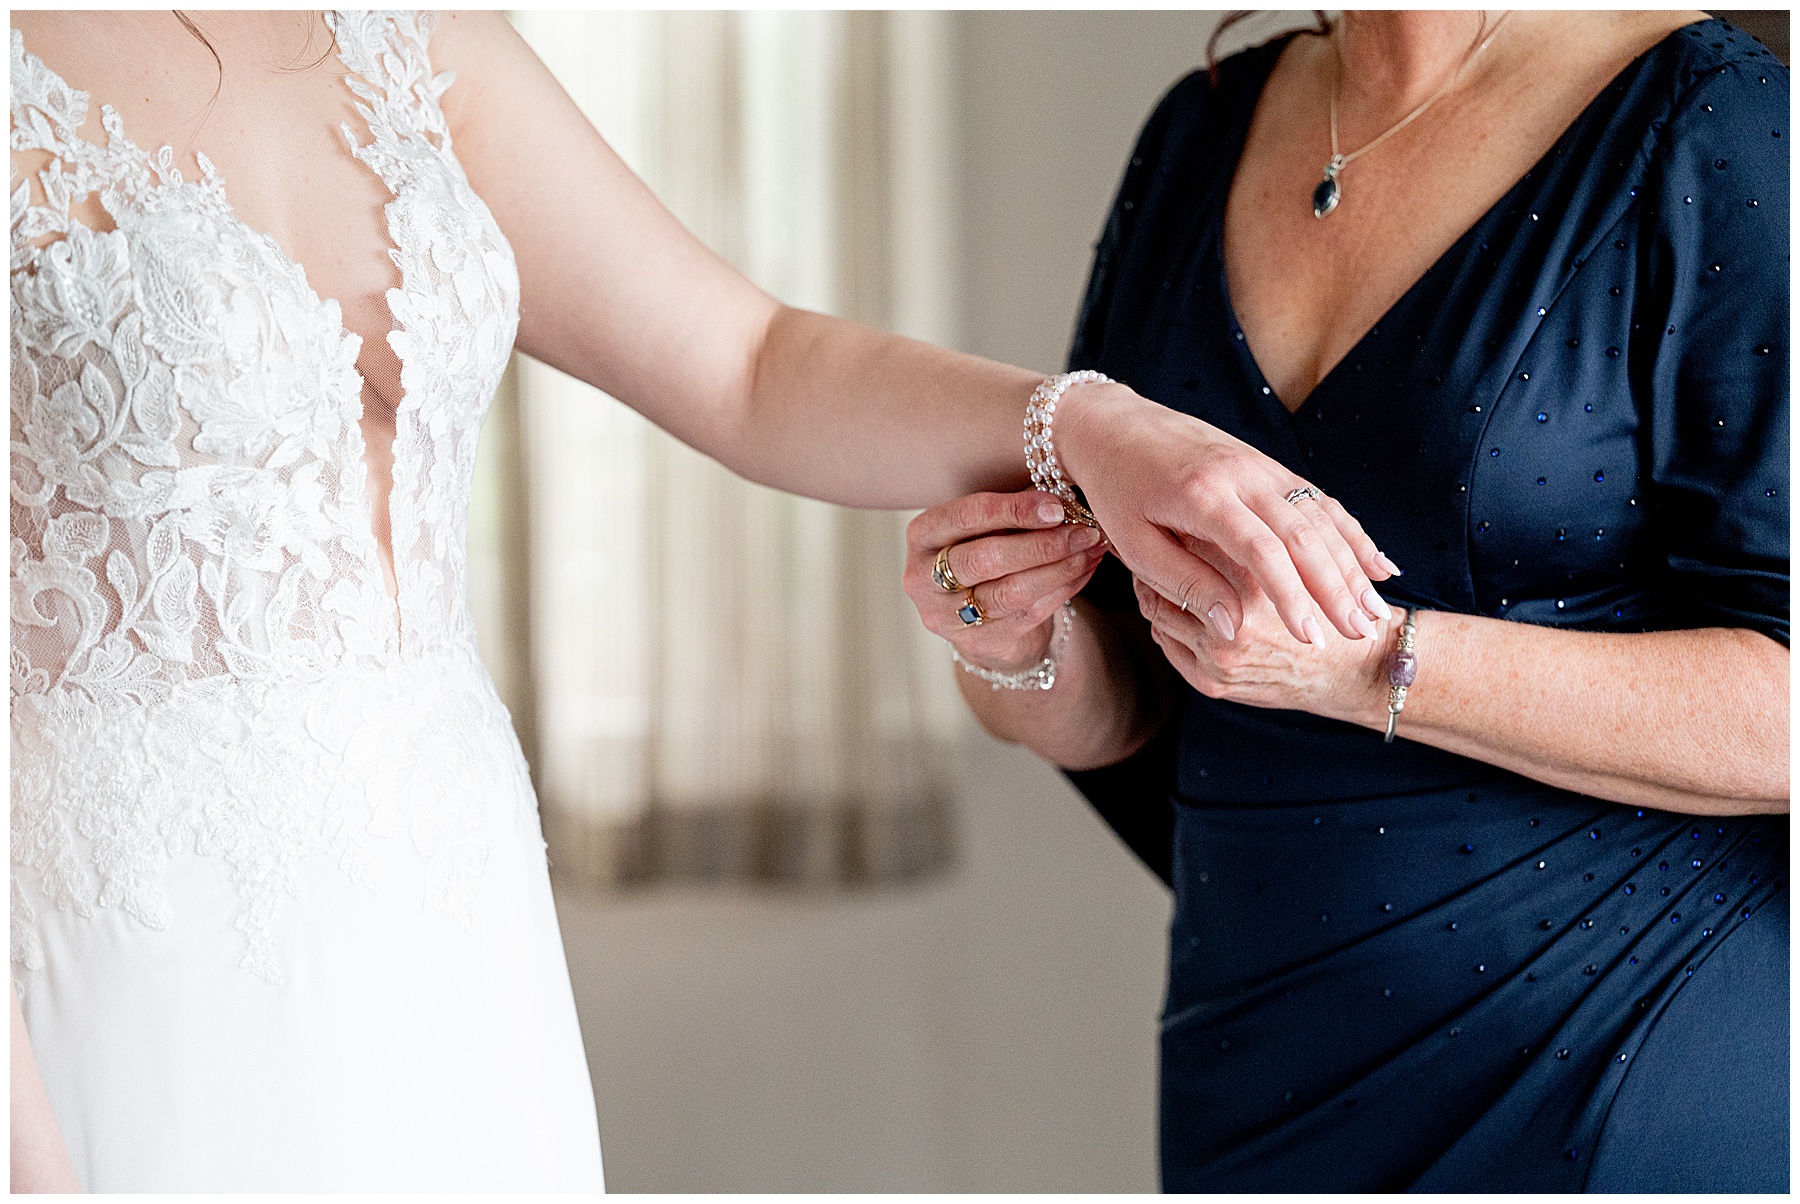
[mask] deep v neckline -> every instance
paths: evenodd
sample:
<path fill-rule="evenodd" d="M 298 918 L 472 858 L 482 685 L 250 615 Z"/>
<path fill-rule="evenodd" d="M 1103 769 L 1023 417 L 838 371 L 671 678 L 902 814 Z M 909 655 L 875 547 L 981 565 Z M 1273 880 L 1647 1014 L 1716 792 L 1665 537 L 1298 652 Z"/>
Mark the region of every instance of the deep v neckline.
<path fill-rule="evenodd" d="M 1320 376 L 1310 391 L 1291 410 L 1275 390 L 1257 360 L 1232 299 L 1225 259 L 1224 219 L 1227 203 L 1260 98 L 1284 50 L 1297 33 L 1283 37 L 1269 56 L 1254 97 L 1237 118 L 1232 131 L 1235 147 L 1219 173 L 1217 203 L 1208 206 L 1207 233 L 1216 248 L 1216 281 L 1221 305 L 1234 336 L 1240 359 L 1255 380 L 1259 397 L 1279 410 L 1281 416 L 1291 421 L 1299 417 L 1342 373 L 1380 329 L 1414 301 L 1416 295 L 1451 259 L 1467 254 L 1467 245 L 1504 212 L 1516 207 L 1516 195 L 1545 168 L 1574 131 L 1589 121 L 1603 99 L 1681 33 L 1707 21 L 1680 26 L 1633 58 L 1611 78 L 1562 129 L 1547 149 L 1486 209 L 1443 250 Z"/>
<path fill-rule="evenodd" d="M 393 519 L 393 498 L 400 460 L 403 425 L 399 418 L 413 402 L 405 383 L 407 365 L 404 348 L 387 339 L 399 365 L 394 437 L 390 449 L 388 469 L 389 486 L 383 503 L 388 513 L 389 541 L 385 556 L 374 529 L 375 509 L 367 487 L 371 471 L 363 426 L 369 382 L 354 358 L 349 369 L 357 381 L 355 416 L 348 429 L 358 476 L 353 493 L 370 550 L 370 567 L 384 596 L 393 602 L 395 650 L 402 649 L 405 620 L 404 590 L 398 563 L 399 540 Z M 159 173 L 158 188 L 211 187 L 224 219 L 253 241 L 264 243 L 284 268 L 294 272 L 318 315 L 334 309 L 338 341 L 356 338 L 359 352 L 367 340 L 344 324 L 342 302 L 336 297 L 323 297 L 313 285 L 304 264 L 286 251 L 277 238 L 245 221 L 230 200 L 225 183 L 203 151 L 195 150 L 195 159 L 203 174 L 197 182 L 181 178 L 172 185 Z M 126 131 L 115 106 L 101 102 L 102 128 L 110 140 L 104 144 L 88 142 L 90 146 L 109 147 L 114 133 L 130 153 L 145 164 L 156 164 L 164 151 L 173 152 L 168 142 L 155 155 L 141 147 Z M 394 306 L 394 294 L 406 292 L 405 272 L 401 271 L 399 284 L 383 291 L 383 303 L 389 317 L 388 337 L 403 328 Z M 60 73 L 26 48 L 43 72 L 91 107 L 94 94 L 71 87 Z M 385 251 L 391 258 L 401 252 L 393 227 L 390 202 L 381 208 Z M 346 73 L 339 83 L 348 90 L 350 77 L 362 75 L 345 61 L 334 32 L 333 56 Z M 388 185 L 378 172 L 353 151 L 350 156 Z M 364 131 L 373 139 L 376 135 L 364 114 Z M 78 129 L 70 132 L 71 138 L 89 142 Z M 389 594 L 384 585 L 390 574 L 395 590 Z M 12 28 L 24 48 L 24 32 Z M 110 112 L 114 124 L 108 129 L 105 118 Z M 365 106 L 353 104 L 361 115 Z"/>

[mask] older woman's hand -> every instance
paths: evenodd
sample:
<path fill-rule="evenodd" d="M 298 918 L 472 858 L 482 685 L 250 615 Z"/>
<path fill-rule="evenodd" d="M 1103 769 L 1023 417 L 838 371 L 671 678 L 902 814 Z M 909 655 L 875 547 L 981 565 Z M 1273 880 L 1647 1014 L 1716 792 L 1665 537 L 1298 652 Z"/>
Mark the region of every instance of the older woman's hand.
<path fill-rule="evenodd" d="M 1106 552 L 1099 532 L 1091 527 L 1065 523 L 1062 505 L 1048 493 L 1031 490 L 1015 493 L 977 493 L 925 510 L 908 526 L 908 555 L 903 584 L 927 629 L 951 642 L 965 661 L 987 668 L 1009 672 L 1034 666 L 1048 651 L 1055 612 L 1086 584 Z M 968 589 L 948 590 L 934 578 L 933 568 L 942 552 L 952 581 Z M 972 597 L 982 621 L 971 625 L 958 615 Z"/>
<path fill-rule="evenodd" d="M 1329 631 L 1311 645 L 1291 638 L 1270 600 L 1252 583 L 1239 581 L 1245 612 L 1234 639 L 1228 640 L 1211 624 L 1183 609 L 1141 579 L 1133 579 L 1140 610 L 1150 623 L 1154 640 L 1180 675 L 1202 695 L 1263 708 L 1297 710 L 1377 728 L 1386 727 L 1387 667 L 1400 617 L 1395 611 L 1377 620 L 1374 637 L 1351 640 Z"/>

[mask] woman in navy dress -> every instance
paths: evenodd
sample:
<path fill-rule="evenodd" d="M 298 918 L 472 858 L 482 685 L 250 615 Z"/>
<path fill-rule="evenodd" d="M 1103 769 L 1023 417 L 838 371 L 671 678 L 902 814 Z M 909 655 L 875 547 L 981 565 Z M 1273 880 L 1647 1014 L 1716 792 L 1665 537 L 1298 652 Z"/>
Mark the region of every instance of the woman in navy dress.
<path fill-rule="evenodd" d="M 1051 688 L 1004 689 L 958 674 L 983 724 L 1063 765 L 1176 892 L 1162 1049 L 1161 1160 L 1167 1190 L 1785 1190 L 1787 1182 L 1788 72 L 1754 39 L 1702 14 L 1544 13 L 1352 13 L 1331 37 L 1289 36 L 1184 79 L 1142 131 L 1099 247 L 1070 367 L 1097 370 L 1251 443 L 1322 490 L 1301 509 L 1342 504 L 1406 571 L 1381 587 L 1394 610 L 1362 641 L 1317 626 L 1297 640 L 1218 556 L 1246 603 L 1237 611 L 1203 581 L 1178 598 L 1132 581 L 1114 561 L 1096 576 L 1075 528 L 1019 534 L 1009 498 L 929 511 L 916 520 L 907 584 L 927 624 L 988 675 L 1054 660 Z M 1416 673 L 1391 743 L 1385 742 L 1402 608 L 1415 611 Z M 965 629 L 928 569 L 943 549 L 952 580 L 973 587 L 989 621 Z M 1363 158 L 1352 154 L 1441 90 L 1441 98 Z M 1344 163 L 1326 174 L 1333 106 Z M 1063 633 L 1050 615 L 1087 581 Z"/>

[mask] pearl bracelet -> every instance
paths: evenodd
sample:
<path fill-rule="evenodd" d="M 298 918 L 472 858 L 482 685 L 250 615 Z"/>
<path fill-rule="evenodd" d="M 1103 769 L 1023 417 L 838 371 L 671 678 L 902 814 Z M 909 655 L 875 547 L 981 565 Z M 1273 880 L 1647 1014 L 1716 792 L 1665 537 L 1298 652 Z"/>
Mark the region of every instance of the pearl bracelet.
<path fill-rule="evenodd" d="M 1024 436 L 1027 466 L 1034 486 L 1055 496 L 1061 501 L 1069 520 L 1098 528 L 1094 515 L 1078 498 L 1060 468 L 1052 440 L 1052 425 L 1058 400 L 1073 385 L 1087 383 L 1112 383 L 1108 377 L 1097 371 L 1082 370 L 1045 378 L 1032 393 L 1024 419 Z"/>
<path fill-rule="evenodd" d="M 993 690 L 1051 690 L 1055 684 L 1057 672 L 1057 658 L 1068 642 L 1073 624 L 1075 609 L 1072 602 L 1065 602 L 1056 615 L 1056 626 L 1048 653 L 1034 666 L 1026 670 L 1008 672 L 986 669 L 964 660 L 952 644 L 951 659 L 965 671 L 988 683 Z"/>
<path fill-rule="evenodd" d="M 1408 607 L 1406 611 L 1389 671 L 1388 721 L 1384 742 L 1390 743 L 1394 740 L 1399 716 L 1404 707 L 1408 689 L 1416 680 L 1416 608 Z"/>

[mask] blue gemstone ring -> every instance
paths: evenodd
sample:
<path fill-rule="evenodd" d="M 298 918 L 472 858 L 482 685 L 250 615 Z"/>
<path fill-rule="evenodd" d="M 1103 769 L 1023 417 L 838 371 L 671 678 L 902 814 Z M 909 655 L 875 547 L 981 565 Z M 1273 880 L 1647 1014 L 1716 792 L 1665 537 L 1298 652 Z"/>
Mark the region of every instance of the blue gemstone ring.
<path fill-rule="evenodd" d="M 957 615 L 965 626 L 980 626 L 985 620 L 985 616 L 976 600 L 972 589 L 967 589 L 965 593 L 965 602 L 957 611 Z"/>

